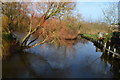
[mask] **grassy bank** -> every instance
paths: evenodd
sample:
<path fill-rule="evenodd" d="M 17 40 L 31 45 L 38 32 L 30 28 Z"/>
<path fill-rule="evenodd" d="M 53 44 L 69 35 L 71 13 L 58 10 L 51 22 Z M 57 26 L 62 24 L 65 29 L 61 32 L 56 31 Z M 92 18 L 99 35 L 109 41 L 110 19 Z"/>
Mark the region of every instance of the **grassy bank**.
<path fill-rule="evenodd" d="M 94 34 L 83 34 L 83 37 L 85 37 L 89 39 L 98 40 L 102 41 L 103 43 L 107 43 L 107 46 L 112 46 L 110 47 L 117 48 L 119 50 L 120 50 L 119 46 L 120 47 L 119 43 L 120 45 L 120 32 L 112 32 L 114 33 L 110 33 L 104 34 L 105 35 L 101 38 L 103 39 L 98 38 L 97 34 L 92 35 Z"/>
<path fill-rule="evenodd" d="M 105 41 L 105 43 L 110 41 L 113 35 L 112 33 L 110 33 L 106 34 L 108 35 L 104 34 L 103 41 L 104 43 Z M 94 40 L 99 40 L 98 35 L 99 34 L 84 34 L 82 35 L 88 38 L 92 38 Z"/>
<path fill-rule="evenodd" d="M 83 34 L 83 36 L 94 39 L 94 40 L 98 40 L 98 38 L 96 34 Z"/>

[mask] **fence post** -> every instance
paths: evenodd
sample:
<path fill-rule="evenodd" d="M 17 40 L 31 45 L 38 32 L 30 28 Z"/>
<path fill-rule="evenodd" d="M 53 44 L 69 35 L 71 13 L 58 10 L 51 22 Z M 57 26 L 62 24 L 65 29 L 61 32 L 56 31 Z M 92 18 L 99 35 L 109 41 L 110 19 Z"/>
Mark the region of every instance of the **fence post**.
<path fill-rule="evenodd" d="M 99 44 L 99 39 L 98 42 Z"/>
<path fill-rule="evenodd" d="M 100 42 L 101 44 L 102 46 L 102 42 Z"/>
<path fill-rule="evenodd" d="M 115 57 L 115 54 L 113 53 L 112 57 Z M 114 48 L 114 52 L 116 52 L 116 48 Z"/>
<path fill-rule="evenodd" d="M 116 48 L 114 48 L 114 52 L 116 52 Z"/>
<path fill-rule="evenodd" d="M 115 54 L 113 54 L 112 57 L 115 57 Z"/>
<path fill-rule="evenodd" d="M 108 52 L 107 52 L 109 56 L 110 45 L 108 48 Z"/>
<path fill-rule="evenodd" d="M 105 52 L 106 47 L 106 43 L 104 43 L 103 51 Z"/>
<path fill-rule="evenodd" d="M 104 45 L 104 48 L 106 48 L 106 42 Z"/>

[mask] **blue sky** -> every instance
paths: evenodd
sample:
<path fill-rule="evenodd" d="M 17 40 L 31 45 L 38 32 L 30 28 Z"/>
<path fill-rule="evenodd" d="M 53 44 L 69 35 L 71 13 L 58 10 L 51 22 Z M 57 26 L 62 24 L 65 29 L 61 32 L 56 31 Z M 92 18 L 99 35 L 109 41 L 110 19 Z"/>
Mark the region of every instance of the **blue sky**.
<path fill-rule="evenodd" d="M 111 3 L 108 2 L 77 2 L 77 7 L 76 5 L 75 13 L 79 13 L 83 16 L 84 20 L 89 21 L 93 21 L 102 20 L 103 16 L 102 9 L 106 8 L 108 5 L 109 4 Z"/>

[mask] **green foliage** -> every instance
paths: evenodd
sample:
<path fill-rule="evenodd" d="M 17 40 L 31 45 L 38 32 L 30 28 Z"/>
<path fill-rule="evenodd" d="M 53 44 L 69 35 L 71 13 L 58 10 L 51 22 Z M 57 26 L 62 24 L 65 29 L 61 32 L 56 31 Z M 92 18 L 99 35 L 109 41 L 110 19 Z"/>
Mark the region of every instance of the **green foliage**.
<path fill-rule="evenodd" d="M 120 23 L 117 24 L 120 25 Z"/>
<path fill-rule="evenodd" d="M 111 33 L 106 34 L 108 35 L 104 35 L 104 43 L 106 43 L 112 39 L 110 38 L 114 35 Z"/>
<path fill-rule="evenodd" d="M 14 39 L 11 33 L 4 32 L 2 35 L 2 39 L 7 41 L 11 41 L 14 40 Z"/>
<path fill-rule="evenodd" d="M 111 40 L 111 38 L 113 35 L 113 33 L 107 33 L 109 34 L 105 35 L 104 36 L 103 42 L 105 43 Z M 98 36 L 95 34 L 83 34 L 83 36 L 94 39 L 94 40 L 98 40 Z"/>

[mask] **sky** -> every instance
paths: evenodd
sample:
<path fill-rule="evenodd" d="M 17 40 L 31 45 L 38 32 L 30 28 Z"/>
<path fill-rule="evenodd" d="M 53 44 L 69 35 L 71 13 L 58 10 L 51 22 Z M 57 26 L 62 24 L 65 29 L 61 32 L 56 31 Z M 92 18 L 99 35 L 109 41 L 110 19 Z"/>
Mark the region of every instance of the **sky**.
<path fill-rule="evenodd" d="M 120 0 L 1 0 L 4 2 L 15 2 L 13 1 L 18 2 L 16 1 L 20 2 L 18 1 L 28 2 L 32 1 L 33 2 L 46 2 L 50 1 L 55 2 L 60 1 L 61 3 L 61 1 L 65 2 L 63 1 L 67 2 L 65 1 L 69 2 L 70 1 L 77 2 L 77 5 L 74 11 L 76 13 L 74 14 L 79 13 L 83 16 L 83 17 L 85 21 L 90 21 L 94 22 L 98 20 L 103 20 L 104 14 L 103 16 L 102 9 L 106 8 L 109 3 L 111 2 L 111 3 L 115 2 L 119 2 Z"/>
<path fill-rule="evenodd" d="M 57 1 L 62 2 L 109 2 L 107 1 L 112 2 L 118 2 L 120 0 L 0 0 L 3 2 L 49 2 L 47 1 L 54 2 L 59 2 Z"/>
<path fill-rule="evenodd" d="M 80 13 L 83 17 L 85 21 L 92 21 L 93 22 L 99 20 L 103 20 L 104 15 L 103 14 L 102 9 L 104 9 L 111 3 L 109 2 L 77 2 L 76 8 L 75 9 L 75 13 Z"/>

